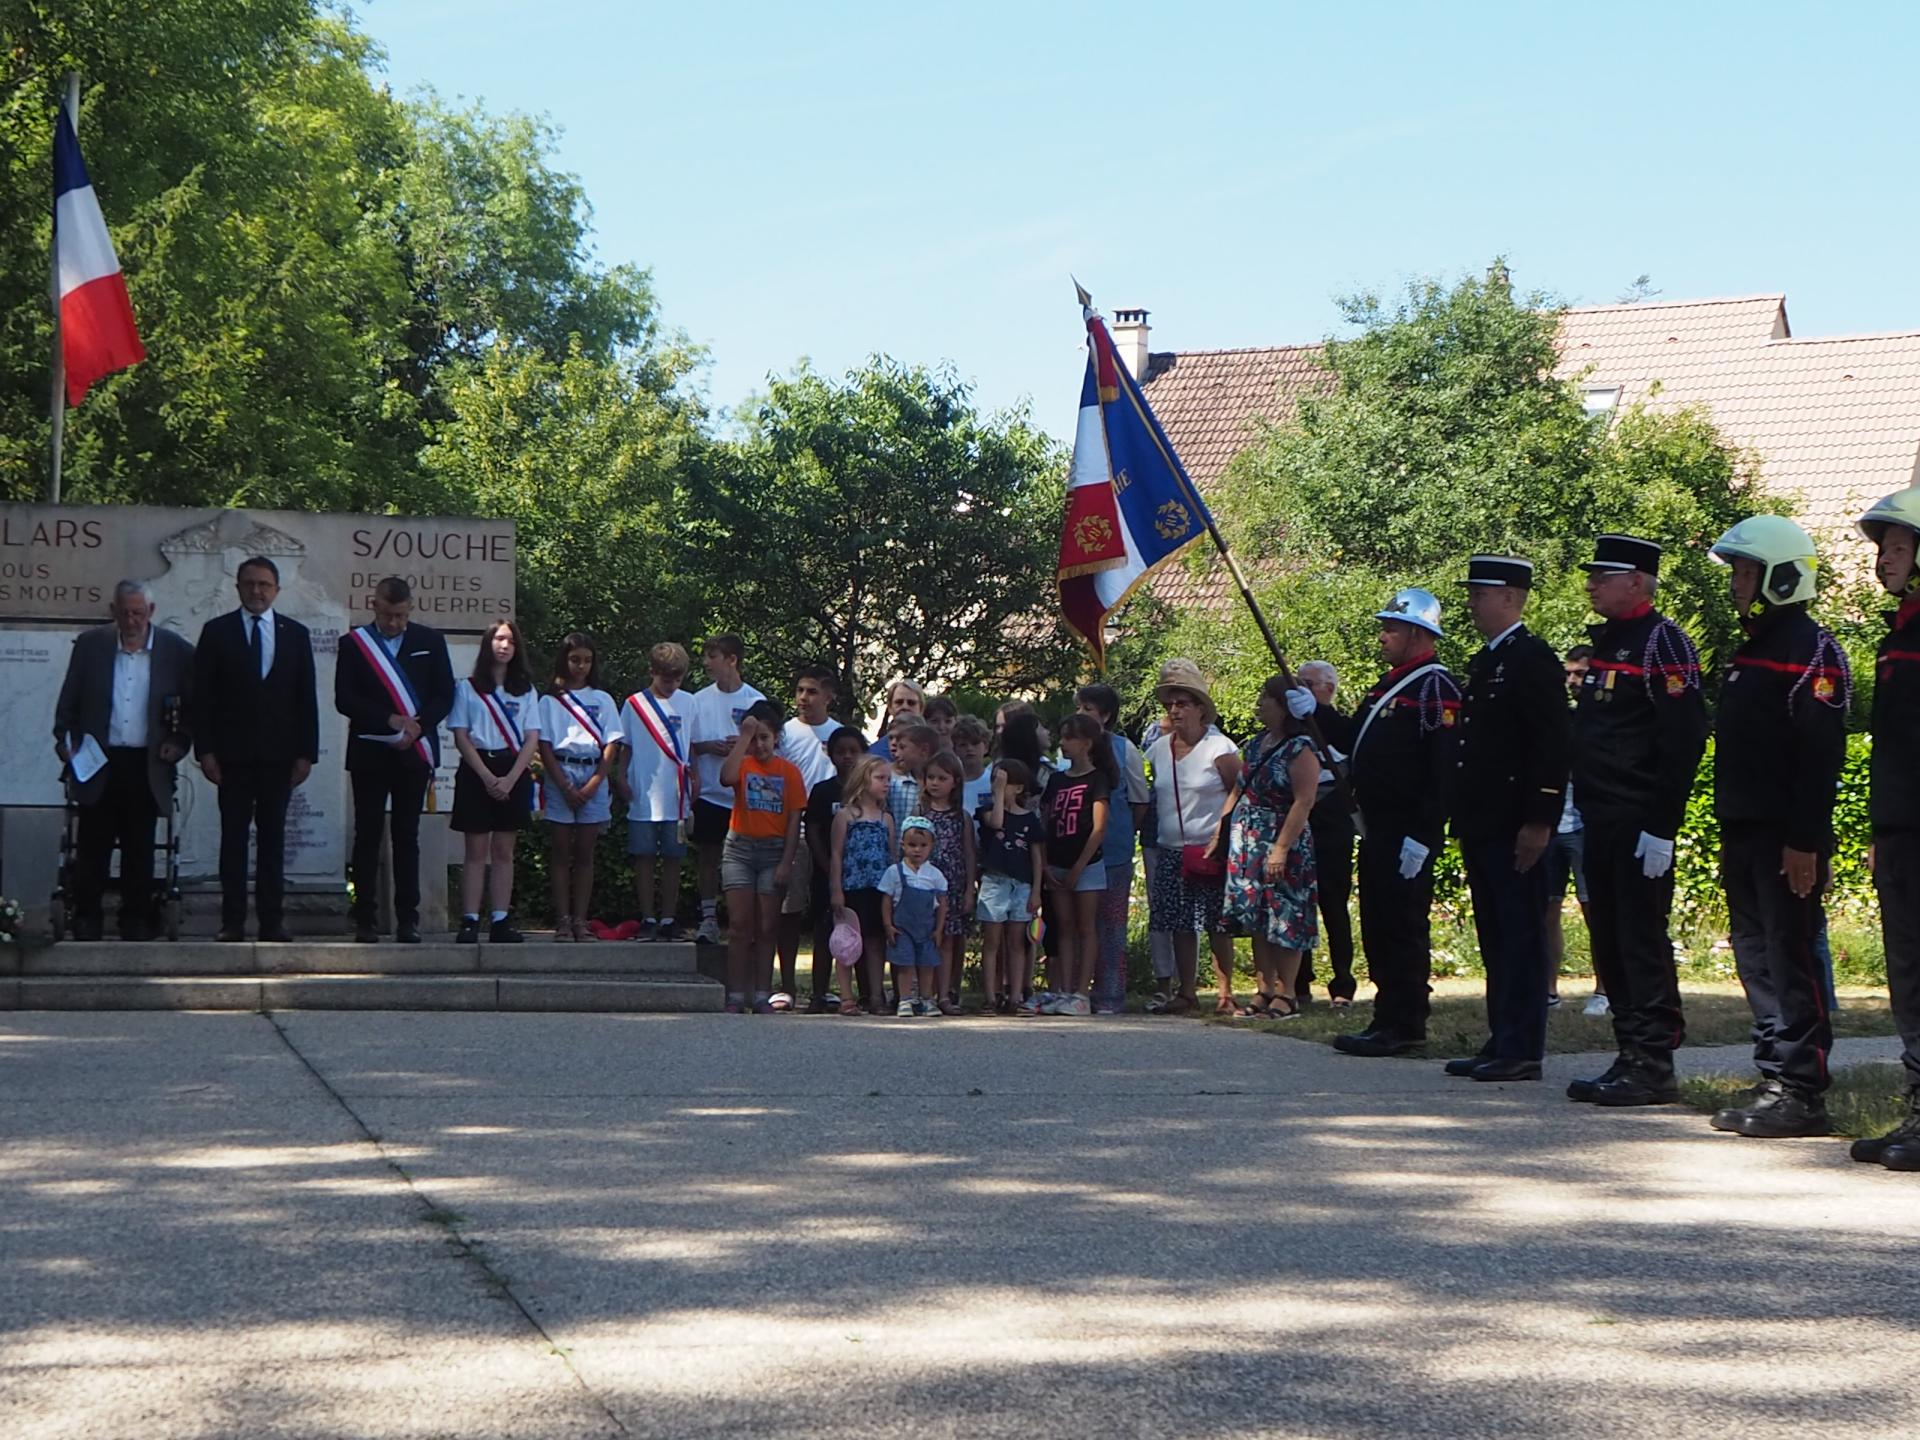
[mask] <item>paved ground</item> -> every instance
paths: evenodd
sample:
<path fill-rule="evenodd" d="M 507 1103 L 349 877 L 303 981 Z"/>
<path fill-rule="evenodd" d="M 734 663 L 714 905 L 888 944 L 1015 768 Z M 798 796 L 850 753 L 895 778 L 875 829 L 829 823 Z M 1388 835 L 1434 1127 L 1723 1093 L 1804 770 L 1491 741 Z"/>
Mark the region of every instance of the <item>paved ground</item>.
<path fill-rule="evenodd" d="M 1319 1046 L 1192 1023 L 310 1013 L 278 1015 L 17 1014 L 0 1021 L 0 1437 L 796 1436 L 1630 1436 L 1912 1436 L 1920 1349 L 1920 1179 L 1849 1165 L 1840 1142 L 1755 1142 L 1715 1135 L 1693 1113 L 1600 1113 L 1558 1098 L 1583 1061 L 1555 1059 L 1547 1086 L 1488 1087 L 1441 1079 L 1431 1064 L 1350 1060 Z"/>

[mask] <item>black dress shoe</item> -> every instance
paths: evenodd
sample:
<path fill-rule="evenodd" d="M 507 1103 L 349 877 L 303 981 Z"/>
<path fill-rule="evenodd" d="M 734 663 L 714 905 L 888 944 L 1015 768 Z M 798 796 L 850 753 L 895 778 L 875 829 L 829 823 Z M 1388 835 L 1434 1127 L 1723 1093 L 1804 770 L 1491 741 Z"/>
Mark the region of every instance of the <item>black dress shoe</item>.
<path fill-rule="evenodd" d="M 496 944 L 504 943 L 513 944 L 523 943 L 525 939 L 523 933 L 514 928 L 505 920 L 498 920 L 491 923 L 488 937 L 489 943 Z"/>
<path fill-rule="evenodd" d="M 373 944 L 378 943 L 379 939 L 378 931 L 372 923 L 359 922 L 355 924 L 354 935 L 354 942 L 358 944 Z"/>
<path fill-rule="evenodd" d="M 1920 1086 L 1909 1089 L 1906 1098 L 1907 1112 L 1894 1128 L 1880 1136 L 1860 1138 L 1852 1142 L 1849 1153 L 1852 1160 L 1862 1163 L 1884 1163 L 1885 1152 L 1894 1146 L 1906 1144 L 1920 1144 Z"/>
<path fill-rule="evenodd" d="M 1333 1040 L 1334 1048 L 1348 1054 L 1360 1057 L 1381 1058 L 1406 1054 L 1424 1044 L 1424 1037 L 1407 1037 L 1389 1030 L 1370 1030 L 1359 1034 L 1338 1036 Z"/>
<path fill-rule="evenodd" d="M 1618 1080 L 1625 1071 L 1628 1063 L 1624 1057 L 1617 1057 L 1613 1063 L 1600 1075 L 1591 1079 L 1576 1079 L 1568 1084 L 1566 1095 L 1571 1100 L 1583 1103 L 1593 1103 L 1600 1088 Z"/>
<path fill-rule="evenodd" d="M 1751 1138 L 1792 1138 L 1822 1136 L 1832 1133 L 1831 1121 L 1821 1097 L 1776 1082 L 1745 1109 L 1716 1113 L 1712 1122 L 1715 1127 Z"/>
<path fill-rule="evenodd" d="M 223 943 L 236 943 L 245 941 L 245 932 L 243 926 L 223 926 L 217 933 L 216 940 Z"/>
<path fill-rule="evenodd" d="M 395 939 L 397 943 L 408 944 L 422 944 L 421 932 L 415 922 L 401 923 L 396 932 Z"/>
<path fill-rule="evenodd" d="M 479 925 L 477 919 L 465 918 L 462 922 L 461 926 L 456 935 L 456 944 L 479 944 Z"/>
<path fill-rule="evenodd" d="M 1472 1075 L 1476 1067 L 1493 1058 L 1488 1052 L 1482 1051 L 1470 1056 L 1448 1060 L 1443 1067 L 1444 1073 L 1449 1076 L 1465 1078 Z"/>
<path fill-rule="evenodd" d="M 1678 1103 L 1680 1096 L 1678 1084 L 1672 1075 L 1628 1066 L 1619 1077 L 1597 1087 L 1590 1103 L 1604 1107 L 1617 1108 L 1662 1105 Z"/>
<path fill-rule="evenodd" d="M 1887 1170 L 1902 1172 L 1920 1172 L 1920 1136 L 1888 1145 L 1880 1155 L 1880 1162 Z"/>
<path fill-rule="evenodd" d="M 71 938 L 77 941 L 100 941 L 103 936 L 103 921 L 98 917 L 76 918 L 73 923 Z"/>
<path fill-rule="evenodd" d="M 1497 1082 L 1538 1081 L 1542 1079 L 1542 1066 L 1540 1062 L 1514 1059 L 1491 1059 L 1480 1062 L 1471 1069 L 1470 1076 L 1474 1081 Z"/>
<path fill-rule="evenodd" d="M 262 927 L 257 938 L 260 942 L 282 944 L 291 943 L 293 938 L 283 924 L 269 927 Z"/>

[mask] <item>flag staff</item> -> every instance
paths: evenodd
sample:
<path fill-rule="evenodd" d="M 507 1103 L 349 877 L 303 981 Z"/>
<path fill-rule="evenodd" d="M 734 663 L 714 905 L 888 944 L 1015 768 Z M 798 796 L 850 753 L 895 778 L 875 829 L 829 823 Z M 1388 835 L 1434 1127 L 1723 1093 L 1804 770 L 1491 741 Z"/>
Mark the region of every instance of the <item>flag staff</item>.
<path fill-rule="evenodd" d="M 50 295 L 53 325 L 53 352 L 52 356 L 50 502 L 59 504 L 62 492 L 62 468 L 65 413 L 65 369 L 61 330 L 61 301 L 57 238 L 53 238 L 50 257 Z M 80 122 L 80 92 L 78 71 L 68 73 L 64 103 L 77 138 Z"/>

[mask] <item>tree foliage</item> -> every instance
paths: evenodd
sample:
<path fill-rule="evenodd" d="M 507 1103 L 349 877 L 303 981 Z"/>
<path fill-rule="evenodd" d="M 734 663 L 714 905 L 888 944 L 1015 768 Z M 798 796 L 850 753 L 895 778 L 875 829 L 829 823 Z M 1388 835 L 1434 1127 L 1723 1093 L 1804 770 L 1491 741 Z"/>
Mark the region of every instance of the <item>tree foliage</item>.
<path fill-rule="evenodd" d="M 877 686 L 898 673 L 945 685 L 963 680 L 1004 694 L 1047 687 L 1080 662 L 1059 626 L 1052 578 L 1065 460 L 1021 412 L 983 417 L 973 409 L 967 388 L 948 373 L 879 358 L 836 381 L 806 368 L 772 382 L 738 443 L 710 453 L 691 480 L 685 522 L 716 623 L 752 632 L 764 674 L 787 676 L 801 663 L 829 664 L 840 676 L 842 700 L 861 707 Z"/>

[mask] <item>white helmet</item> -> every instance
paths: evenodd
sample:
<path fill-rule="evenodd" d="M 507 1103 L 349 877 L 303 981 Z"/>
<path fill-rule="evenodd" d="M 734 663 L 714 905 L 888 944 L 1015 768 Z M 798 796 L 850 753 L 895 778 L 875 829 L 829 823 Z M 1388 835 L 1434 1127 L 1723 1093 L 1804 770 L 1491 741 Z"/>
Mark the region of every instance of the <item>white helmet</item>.
<path fill-rule="evenodd" d="M 1815 575 L 1818 563 L 1815 543 L 1809 533 L 1791 519 L 1776 515 L 1758 515 L 1738 522 L 1717 540 L 1709 551 L 1714 559 L 1730 564 L 1735 557 L 1754 561 L 1762 567 L 1762 579 L 1755 607 L 1784 605 L 1813 600 L 1815 593 Z"/>
<path fill-rule="evenodd" d="M 1863 537 L 1878 546 L 1886 529 L 1897 525 L 1915 533 L 1916 541 L 1920 543 L 1920 484 L 1889 495 L 1875 502 L 1857 522 L 1857 528 Z M 1920 585 L 1920 568 L 1916 568 L 1894 593 L 1911 591 Z"/>
<path fill-rule="evenodd" d="M 1437 637 L 1442 635 L 1440 602 L 1430 591 L 1415 587 L 1398 590 L 1386 607 L 1374 617 L 1384 621 L 1399 621 L 1427 631 Z"/>

